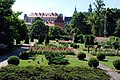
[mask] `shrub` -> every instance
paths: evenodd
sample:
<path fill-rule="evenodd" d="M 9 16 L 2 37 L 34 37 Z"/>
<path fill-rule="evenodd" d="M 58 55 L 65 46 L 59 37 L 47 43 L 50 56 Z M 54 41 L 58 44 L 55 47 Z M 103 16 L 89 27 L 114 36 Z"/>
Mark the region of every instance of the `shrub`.
<path fill-rule="evenodd" d="M 21 59 L 25 60 L 28 59 L 29 56 L 27 51 L 22 51 L 19 55 L 20 59 Z"/>
<path fill-rule="evenodd" d="M 75 34 L 74 37 L 74 43 L 78 43 L 78 37 L 77 36 L 79 35 Z"/>
<path fill-rule="evenodd" d="M 113 61 L 113 63 L 114 67 L 118 70 L 120 70 L 120 59 L 117 59 Z"/>
<path fill-rule="evenodd" d="M 81 34 L 77 36 L 79 37 L 78 38 L 79 42 L 83 44 L 84 42 L 83 36 L 85 35 Z"/>
<path fill-rule="evenodd" d="M 98 64 L 99 66 L 99 61 L 95 58 L 90 58 L 88 62 L 88 65 L 91 67 L 97 68 Z"/>
<path fill-rule="evenodd" d="M 105 54 L 103 53 L 98 53 L 97 55 L 97 59 L 101 61 L 105 59 Z"/>
<path fill-rule="evenodd" d="M 119 42 L 113 42 L 112 44 L 115 50 L 118 49 L 119 45 Z"/>
<path fill-rule="evenodd" d="M 86 54 L 82 52 L 78 53 L 78 56 L 77 56 L 79 60 L 84 60 L 85 57 L 86 59 Z"/>
<path fill-rule="evenodd" d="M 48 60 L 48 64 L 54 64 L 59 65 L 57 64 L 61 65 L 64 65 L 69 64 L 68 60 L 65 58 L 64 57 L 62 54 L 55 52 L 49 52 L 45 54 L 46 59 Z"/>
<path fill-rule="evenodd" d="M 70 47 L 76 48 L 80 48 L 78 47 L 80 46 L 75 43 L 72 43 L 71 42 Z"/>
<path fill-rule="evenodd" d="M 86 35 L 85 38 L 85 45 L 90 45 L 90 39 L 89 35 Z"/>
<path fill-rule="evenodd" d="M 18 57 L 16 56 L 12 56 L 10 57 L 9 57 L 7 61 L 8 63 L 9 64 L 18 65 L 20 62 Z"/>

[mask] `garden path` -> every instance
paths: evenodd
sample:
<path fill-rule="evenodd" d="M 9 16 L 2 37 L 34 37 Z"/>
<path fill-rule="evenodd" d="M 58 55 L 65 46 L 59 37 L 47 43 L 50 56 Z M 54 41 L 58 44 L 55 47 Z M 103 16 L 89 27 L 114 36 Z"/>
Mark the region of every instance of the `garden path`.
<path fill-rule="evenodd" d="M 19 54 L 21 51 L 29 49 L 29 47 L 34 46 L 34 44 L 36 43 L 32 42 L 30 44 L 29 43 L 27 47 L 22 47 L 15 50 L 10 53 L 3 56 L 0 56 L 0 68 L 3 67 L 7 66 L 8 65 L 7 60 L 7 58 L 14 55 L 15 56 L 19 56 Z"/>

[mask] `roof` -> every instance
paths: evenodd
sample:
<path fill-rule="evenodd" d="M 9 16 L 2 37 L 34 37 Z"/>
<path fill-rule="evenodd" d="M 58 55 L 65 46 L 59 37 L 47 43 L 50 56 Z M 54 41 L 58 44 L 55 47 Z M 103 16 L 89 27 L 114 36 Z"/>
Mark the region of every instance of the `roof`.
<path fill-rule="evenodd" d="M 53 22 L 64 22 L 62 18 L 63 17 L 59 17 Z"/>
<path fill-rule="evenodd" d="M 56 13 L 39 13 L 41 12 L 37 13 L 35 12 L 34 14 L 33 12 L 27 17 L 56 17 L 60 16 Z"/>

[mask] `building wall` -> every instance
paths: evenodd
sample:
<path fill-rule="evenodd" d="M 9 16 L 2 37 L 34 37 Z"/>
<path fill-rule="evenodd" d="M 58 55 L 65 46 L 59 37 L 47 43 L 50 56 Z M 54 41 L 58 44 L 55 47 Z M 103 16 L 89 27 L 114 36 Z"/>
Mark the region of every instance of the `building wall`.
<path fill-rule="evenodd" d="M 56 13 L 31 13 L 28 17 L 26 14 L 24 15 L 24 20 L 26 20 L 27 23 L 31 24 L 33 22 L 34 18 L 39 17 L 45 22 L 46 25 L 48 25 L 48 26 L 57 26 L 61 28 L 62 31 L 64 29 L 64 22 L 63 19 L 61 20 L 61 22 L 55 22 L 55 20 L 59 17 L 59 14 Z M 60 16 L 62 15 L 60 14 Z M 61 18 L 62 18 L 62 17 Z"/>

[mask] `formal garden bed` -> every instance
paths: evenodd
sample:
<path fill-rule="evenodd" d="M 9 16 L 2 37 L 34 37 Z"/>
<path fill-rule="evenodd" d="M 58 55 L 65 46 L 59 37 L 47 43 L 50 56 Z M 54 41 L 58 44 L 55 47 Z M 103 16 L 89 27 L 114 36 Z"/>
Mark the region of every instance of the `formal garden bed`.
<path fill-rule="evenodd" d="M 59 65 L 63 66 L 63 65 L 67 67 L 75 67 L 73 68 L 77 67 L 81 68 L 85 69 L 83 68 L 88 68 L 93 70 L 97 70 L 97 66 L 99 65 L 99 62 L 113 69 L 114 70 L 116 70 L 113 65 L 113 61 L 116 59 L 118 59 L 119 53 L 116 54 L 115 52 L 120 52 L 116 50 L 115 50 L 112 48 L 104 48 L 102 44 L 101 47 L 103 48 L 100 48 L 96 49 L 95 47 L 90 45 L 90 46 L 85 43 L 86 44 L 76 43 L 71 43 L 55 41 L 52 41 L 48 44 L 40 44 L 36 43 L 35 46 L 31 47 L 30 48 L 28 51 L 24 51 L 20 53 L 20 64 L 17 66 L 21 67 L 25 67 L 24 68 L 28 66 L 35 67 L 33 66 L 40 67 L 42 66 L 47 67 L 52 67 L 52 65 Z M 101 59 L 99 60 L 99 58 L 97 57 L 96 57 L 99 53 L 103 53 L 106 57 L 107 56 L 104 60 L 101 61 Z M 86 58 L 86 55 L 91 58 L 91 59 Z M 102 74 L 98 72 L 98 74 L 99 74 L 101 75 Z M 95 80 L 96 78 L 101 79 L 101 78 L 96 77 Z M 101 44 L 97 44 L 96 46 L 97 46 Z M 110 52 L 115 51 L 112 53 Z M 108 56 L 112 56 L 113 57 L 110 57 Z M 90 73 L 89 77 L 91 75 Z M 96 58 L 97 58 L 98 58 L 97 60 Z M 114 54 L 116 55 L 113 55 Z"/>

